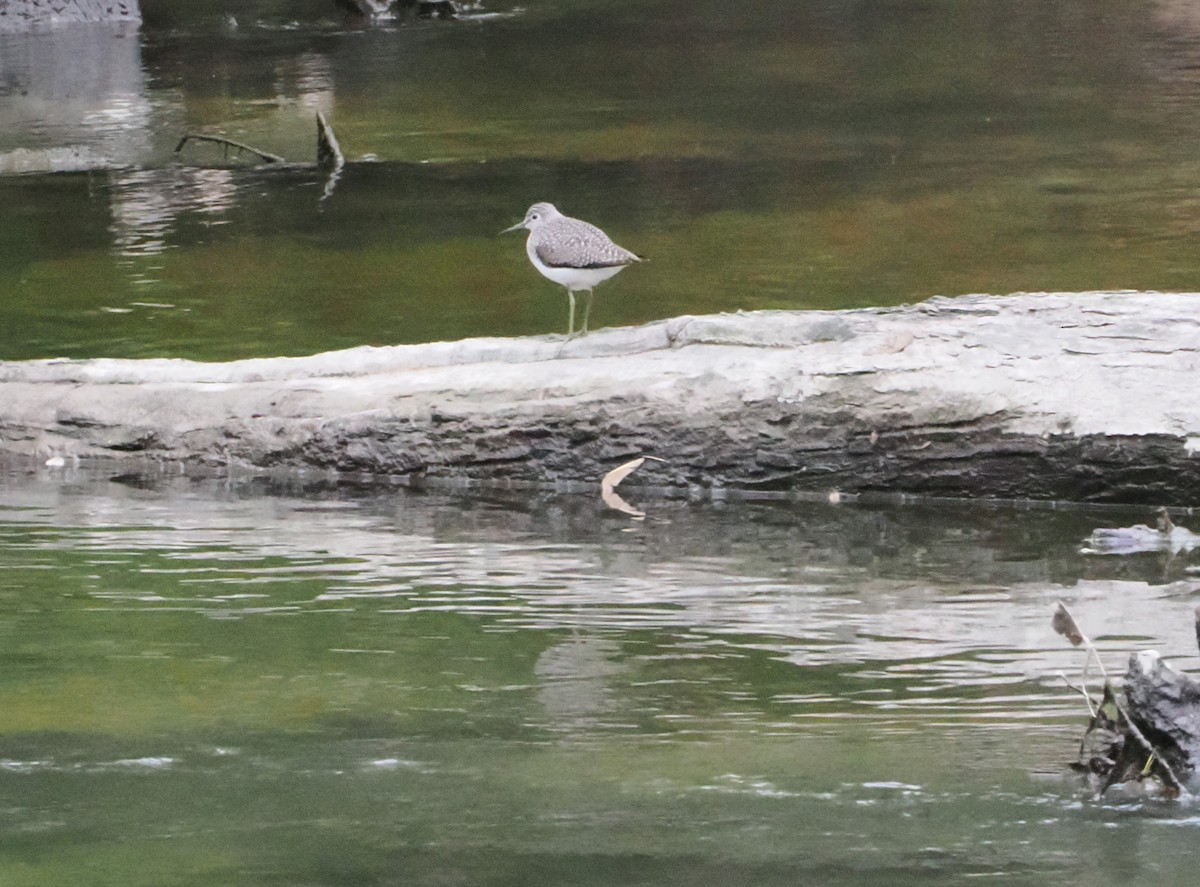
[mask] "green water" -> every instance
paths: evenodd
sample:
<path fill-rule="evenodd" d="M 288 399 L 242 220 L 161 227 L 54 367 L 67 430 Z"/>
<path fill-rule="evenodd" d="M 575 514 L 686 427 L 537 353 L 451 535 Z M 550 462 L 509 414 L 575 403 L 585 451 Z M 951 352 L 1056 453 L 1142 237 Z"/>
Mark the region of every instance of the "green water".
<path fill-rule="evenodd" d="M 203 483 L 125 477 L 74 466 L 0 475 L 0 885 L 44 885 L 959 884 L 974 877 L 1007 884 L 1194 884 L 1195 805 L 1117 792 L 1100 801 L 1065 771 L 1085 722 L 1081 702 L 1055 674 L 1078 676 L 1082 658 L 1049 632 L 1049 607 L 1066 598 L 1117 673 L 1131 650 L 1152 647 L 1194 666 L 1192 558 L 1085 558 L 1078 545 L 1093 527 L 1146 521 L 1144 513 L 656 500 L 632 478 L 628 495 L 651 513 L 637 525 L 582 496 L 416 493 L 252 480 Z M 633 324 L 684 313 L 893 304 L 957 292 L 1103 288 L 1196 289 L 1200 21 L 1174 2 L 553 2 L 495 3 L 466 20 L 355 27 L 322 2 L 146 2 L 147 23 L 134 35 L 71 31 L 0 39 L 0 359 L 161 356 L 221 359 L 483 335 L 538 335 L 565 331 L 565 297 L 529 267 L 519 235 L 498 236 L 538 199 L 598 223 L 648 260 L 599 288 L 593 325 Z M 256 169 L 198 145 L 172 153 L 183 131 L 218 133 L 301 162 L 313 157 L 315 110 L 327 113 L 351 162 L 333 183 L 312 168 Z M 64 156 L 109 160 L 72 173 L 18 170 Z"/>
<path fill-rule="evenodd" d="M 1187 561 L 1085 559 L 1074 543 L 1099 515 L 980 508 L 654 503 L 644 525 L 604 515 L 589 497 L 514 499 L 180 482 L 133 486 L 84 475 L 5 478 L 0 497 L 0 884 L 236 885 L 834 883 L 956 884 L 975 876 L 1001 883 L 1192 884 L 1195 806 L 1115 792 L 1101 803 L 1066 770 L 1085 720 L 1081 702 L 1054 675 L 1079 675 L 1081 657 L 1048 629 L 1052 602 L 1066 597 L 1115 670 L 1130 649 L 1149 646 L 1194 656 L 1189 607 L 1177 591 Z"/>
<path fill-rule="evenodd" d="M 323 3 L 155 4 L 139 35 L 101 44 L 25 46 L 29 38 L 0 36 L 0 153 L 73 145 L 113 157 L 122 170 L 0 177 L 5 220 L 0 234 L 0 358 L 156 355 L 217 359 L 474 336 L 557 333 L 565 322 L 565 295 L 529 268 L 519 235 L 497 236 L 538 199 L 598 223 L 648 260 L 600 288 L 596 324 L 632 324 L 681 314 L 760 308 L 829 308 L 898 303 L 963 292 L 1094 288 L 1199 289 L 1193 237 L 1199 228 L 1196 71 L 1200 24 L 1167 3 L 927 2 L 536 2 L 492 5 L 468 20 L 357 28 Z M 228 163 L 211 145 L 171 153 L 182 132 L 217 133 L 302 162 L 315 156 L 313 113 L 326 111 L 351 162 L 331 190 L 318 172 L 204 168 Z M 102 83 L 62 73 L 45 85 L 32 74 L 84 53 L 112 71 Z"/>

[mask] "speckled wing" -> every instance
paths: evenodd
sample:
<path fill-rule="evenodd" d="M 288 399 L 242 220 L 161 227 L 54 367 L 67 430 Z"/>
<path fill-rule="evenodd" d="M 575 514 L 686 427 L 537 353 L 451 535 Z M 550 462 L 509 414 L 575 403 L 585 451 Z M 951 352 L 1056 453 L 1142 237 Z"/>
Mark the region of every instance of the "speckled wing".
<path fill-rule="evenodd" d="M 637 255 L 615 244 L 605 233 L 595 226 L 577 219 L 563 217 L 545 225 L 539 230 L 535 251 L 540 261 L 547 267 L 592 269 L 627 265 L 640 260 Z"/>

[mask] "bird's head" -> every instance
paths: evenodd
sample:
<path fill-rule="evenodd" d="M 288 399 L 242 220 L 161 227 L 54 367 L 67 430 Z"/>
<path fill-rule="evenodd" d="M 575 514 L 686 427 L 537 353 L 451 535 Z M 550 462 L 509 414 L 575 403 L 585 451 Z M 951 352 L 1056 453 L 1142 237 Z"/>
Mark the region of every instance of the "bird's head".
<path fill-rule="evenodd" d="M 500 233 L 507 233 L 521 229 L 535 230 L 541 225 L 550 220 L 562 216 L 552 204 L 543 202 L 534 204 L 529 209 L 521 222 Z"/>

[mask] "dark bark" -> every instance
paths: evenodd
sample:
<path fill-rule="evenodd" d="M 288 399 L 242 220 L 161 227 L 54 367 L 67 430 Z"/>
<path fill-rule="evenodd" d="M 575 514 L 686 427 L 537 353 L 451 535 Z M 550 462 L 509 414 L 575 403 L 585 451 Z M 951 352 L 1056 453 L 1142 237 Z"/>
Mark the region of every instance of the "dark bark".
<path fill-rule="evenodd" d="M 317 166 L 323 170 L 335 171 L 344 166 L 345 159 L 332 128 L 328 123 L 323 113 L 319 111 L 316 113 L 317 127 Z"/>
<path fill-rule="evenodd" d="M 1194 774 L 1200 759 L 1200 684 L 1168 665 L 1155 651 L 1143 651 L 1132 656 L 1124 682 L 1128 716 L 1157 752 L 1181 778 Z"/>

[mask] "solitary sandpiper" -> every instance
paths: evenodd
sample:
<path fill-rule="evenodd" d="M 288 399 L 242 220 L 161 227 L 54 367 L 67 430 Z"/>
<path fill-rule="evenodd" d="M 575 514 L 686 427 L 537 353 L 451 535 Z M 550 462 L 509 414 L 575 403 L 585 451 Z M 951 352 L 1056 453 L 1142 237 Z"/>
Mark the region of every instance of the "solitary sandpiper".
<path fill-rule="evenodd" d="M 586 333 L 591 305 L 593 287 L 614 276 L 626 266 L 640 260 L 639 256 L 617 245 L 599 228 L 587 222 L 563 215 L 551 203 L 537 203 L 529 208 L 522 222 L 501 233 L 506 233 L 524 228 L 529 231 L 526 247 L 530 261 L 543 276 L 565 287 L 568 293 L 570 310 L 569 317 L 568 338 L 574 337 L 575 291 L 583 291 L 588 293 L 581 333 Z"/>

